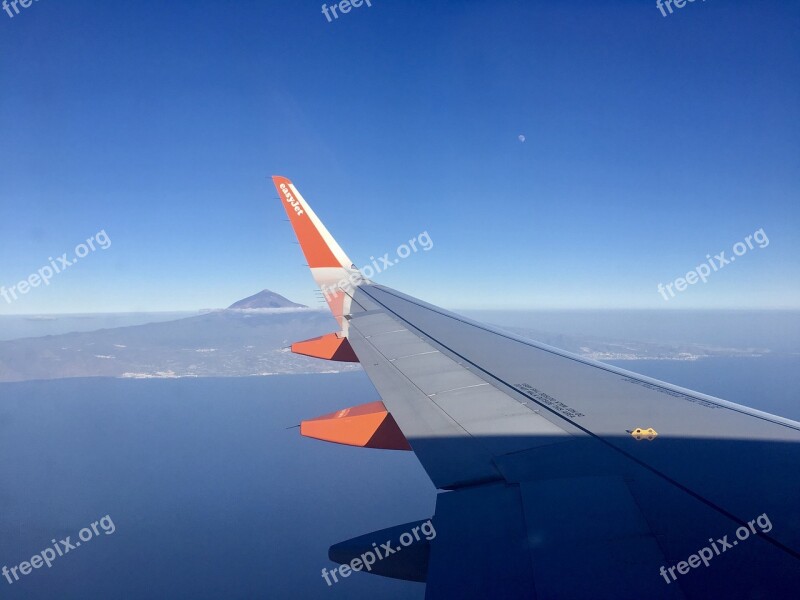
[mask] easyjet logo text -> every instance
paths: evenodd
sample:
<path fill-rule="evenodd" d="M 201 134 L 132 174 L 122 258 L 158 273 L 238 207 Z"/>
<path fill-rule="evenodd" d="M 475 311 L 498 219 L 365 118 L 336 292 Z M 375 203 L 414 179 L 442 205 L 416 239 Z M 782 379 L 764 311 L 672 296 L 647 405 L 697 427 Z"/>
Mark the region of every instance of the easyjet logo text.
<path fill-rule="evenodd" d="M 305 213 L 300 206 L 300 204 L 293 196 L 287 185 L 281 182 L 280 188 L 284 195 L 286 200 L 294 209 L 297 215 L 301 215 Z"/>

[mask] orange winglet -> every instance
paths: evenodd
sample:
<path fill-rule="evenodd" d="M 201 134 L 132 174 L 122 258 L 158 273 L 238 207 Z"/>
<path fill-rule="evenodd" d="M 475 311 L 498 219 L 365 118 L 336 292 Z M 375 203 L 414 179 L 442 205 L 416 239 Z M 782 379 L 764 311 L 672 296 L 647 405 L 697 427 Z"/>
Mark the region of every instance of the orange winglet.
<path fill-rule="evenodd" d="M 346 445 L 383 449 L 404 450 L 412 449 L 392 416 L 381 401 L 377 401 L 346 409 L 301 422 L 300 432 L 303 436 Z"/>
<path fill-rule="evenodd" d="M 318 221 L 313 213 L 303 201 L 289 179 L 279 176 L 273 176 L 274 185 L 283 200 L 283 204 L 310 268 L 327 267 L 342 267 L 341 259 L 335 255 L 335 250 L 338 246 L 322 224 Z"/>
<path fill-rule="evenodd" d="M 360 362 L 346 337 L 341 337 L 336 333 L 331 333 L 315 338 L 291 344 L 291 351 L 294 353 L 317 358 L 343 362 Z"/>

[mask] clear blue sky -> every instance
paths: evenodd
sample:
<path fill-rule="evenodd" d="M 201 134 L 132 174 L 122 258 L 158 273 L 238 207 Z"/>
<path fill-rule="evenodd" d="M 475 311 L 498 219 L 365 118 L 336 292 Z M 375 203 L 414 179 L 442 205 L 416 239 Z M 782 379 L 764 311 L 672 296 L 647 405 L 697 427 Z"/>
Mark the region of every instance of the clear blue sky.
<path fill-rule="evenodd" d="M 317 1 L 258 2 L 41 0 L 12 18 L 0 13 L 0 285 L 11 286 L 98 231 L 105 230 L 113 246 L 95 252 L 10 305 L 0 298 L 0 314 L 193 309 L 223 306 L 265 287 L 302 302 L 314 304 L 313 284 L 268 177 L 277 173 L 291 178 L 358 265 L 427 230 L 435 248 L 408 258 L 374 280 L 452 308 L 599 307 L 800 307 L 800 5 L 796 2 L 699 0 L 663 18 L 653 1 L 443 2 L 375 0 L 328 23 Z M 761 227 L 768 234 L 770 246 L 749 253 L 667 303 L 656 292 L 658 282 L 668 283 Z"/>

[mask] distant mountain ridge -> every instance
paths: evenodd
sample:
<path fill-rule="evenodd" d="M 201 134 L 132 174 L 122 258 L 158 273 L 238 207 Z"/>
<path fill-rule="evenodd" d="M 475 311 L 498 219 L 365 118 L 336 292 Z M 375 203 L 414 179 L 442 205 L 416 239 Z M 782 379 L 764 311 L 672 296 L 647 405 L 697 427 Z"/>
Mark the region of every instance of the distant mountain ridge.
<path fill-rule="evenodd" d="M 249 376 L 304 373 L 324 373 L 357 370 L 359 365 L 347 363 L 331 363 L 292 353 L 289 348 L 292 342 L 321 335 L 334 330 L 337 324 L 329 312 L 310 309 L 269 290 L 264 290 L 221 310 L 210 310 L 194 316 L 181 316 L 176 319 L 126 326 L 0 341 L 0 382 L 77 377 L 165 378 Z"/>
<path fill-rule="evenodd" d="M 293 302 L 281 295 L 266 289 L 265 289 L 253 295 L 233 303 L 228 309 L 252 309 L 275 308 L 307 308 L 307 306 Z"/>
<path fill-rule="evenodd" d="M 361 367 L 353 363 L 333 363 L 292 353 L 288 348 L 292 342 L 318 336 L 335 330 L 336 322 L 328 312 L 301 309 L 263 310 L 221 310 L 176 320 L 0 342 L 0 382 L 77 377 L 165 378 L 188 377 L 236 377 L 280 374 L 323 373 L 356 370 Z"/>

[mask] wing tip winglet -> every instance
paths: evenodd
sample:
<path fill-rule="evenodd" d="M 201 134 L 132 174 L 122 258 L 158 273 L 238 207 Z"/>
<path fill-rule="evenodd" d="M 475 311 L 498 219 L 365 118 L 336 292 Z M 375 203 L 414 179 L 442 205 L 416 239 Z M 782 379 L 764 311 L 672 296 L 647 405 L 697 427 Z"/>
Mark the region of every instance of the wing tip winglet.
<path fill-rule="evenodd" d="M 345 312 L 345 294 L 334 292 L 343 281 L 349 281 L 353 273 L 358 273 L 352 262 L 328 231 L 297 189 L 287 177 L 273 174 L 272 179 L 279 197 L 288 217 L 307 262 L 318 285 L 323 292 L 334 315 L 338 320 Z"/>

